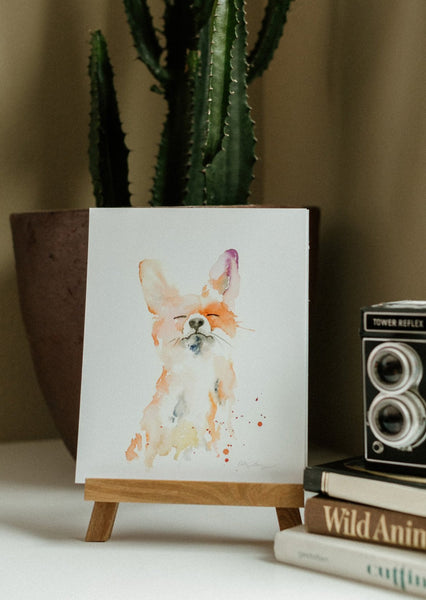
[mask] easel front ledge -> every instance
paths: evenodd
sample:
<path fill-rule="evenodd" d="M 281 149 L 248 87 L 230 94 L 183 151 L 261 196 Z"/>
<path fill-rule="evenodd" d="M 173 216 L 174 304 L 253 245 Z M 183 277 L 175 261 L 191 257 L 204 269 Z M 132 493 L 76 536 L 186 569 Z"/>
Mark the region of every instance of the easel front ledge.
<path fill-rule="evenodd" d="M 111 537 L 119 502 L 185 504 L 275 507 L 280 529 L 284 529 L 301 523 L 299 508 L 303 506 L 303 486 L 299 484 L 278 484 L 223 482 L 144 480 L 107 479 L 86 478 L 84 499 L 95 502 L 86 536 L 86 541 L 106 541 Z"/>

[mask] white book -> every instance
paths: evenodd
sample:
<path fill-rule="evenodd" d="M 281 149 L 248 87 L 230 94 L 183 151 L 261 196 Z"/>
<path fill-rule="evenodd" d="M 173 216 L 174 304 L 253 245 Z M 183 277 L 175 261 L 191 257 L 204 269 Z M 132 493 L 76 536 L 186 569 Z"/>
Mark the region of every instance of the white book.
<path fill-rule="evenodd" d="M 367 466 L 363 458 L 351 458 L 314 466 L 308 466 L 304 472 L 304 490 L 328 495 L 332 497 L 411 514 L 426 517 L 426 477 L 382 472 L 378 472 Z"/>
<path fill-rule="evenodd" d="M 408 593 L 426 598 L 426 555 L 421 552 L 406 550 L 317 534 L 308 533 L 303 525 L 291 528 L 276 533 L 274 548 L 275 556 L 278 561 L 321 572 L 365 582 L 370 584 Z"/>

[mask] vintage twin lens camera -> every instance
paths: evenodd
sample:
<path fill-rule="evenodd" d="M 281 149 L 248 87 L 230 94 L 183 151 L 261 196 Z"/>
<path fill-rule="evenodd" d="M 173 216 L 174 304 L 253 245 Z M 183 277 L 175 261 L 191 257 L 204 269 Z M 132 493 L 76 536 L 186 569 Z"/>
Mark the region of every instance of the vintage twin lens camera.
<path fill-rule="evenodd" d="M 364 404 L 365 414 L 364 437 L 366 461 L 384 466 L 426 469 L 426 302 L 403 301 L 386 303 L 361 308 L 361 328 L 364 380 Z"/>

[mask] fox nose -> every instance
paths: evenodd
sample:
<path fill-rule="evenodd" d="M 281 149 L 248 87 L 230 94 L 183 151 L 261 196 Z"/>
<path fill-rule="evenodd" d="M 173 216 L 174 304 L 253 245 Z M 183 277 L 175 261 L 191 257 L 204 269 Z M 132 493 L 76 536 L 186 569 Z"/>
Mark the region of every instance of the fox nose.
<path fill-rule="evenodd" d="M 196 331 L 196 332 L 204 325 L 205 321 L 203 318 L 197 317 L 193 317 L 195 318 L 191 318 L 188 323 L 190 327 Z"/>

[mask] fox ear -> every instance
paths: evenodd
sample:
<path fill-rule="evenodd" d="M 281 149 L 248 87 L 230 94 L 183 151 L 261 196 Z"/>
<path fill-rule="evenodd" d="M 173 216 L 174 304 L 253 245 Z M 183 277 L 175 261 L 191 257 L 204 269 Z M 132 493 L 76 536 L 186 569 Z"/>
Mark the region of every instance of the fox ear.
<path fill-rule="evenodd" d="M 210 271 L 209 275 L 210 279 L 210 286 L 214 289 L 221 295 L 228 306 L 232 307 L 235 299 L 238 296 L 240 283 L 240 277 L 238 269 L 238 252 L 233 249 L 229 249 L 220 256 Z"/>
<path fill-rule="evenodd" d="M 146 303 L 150 312 L 157 315 L 172 298 L 176 298 L 179 294 L 178 290 L 168 284 L 163 274 L 160 261 L 151 259 L 147 259 L 140 262 L 139 267 L 139 275 Z"/>

